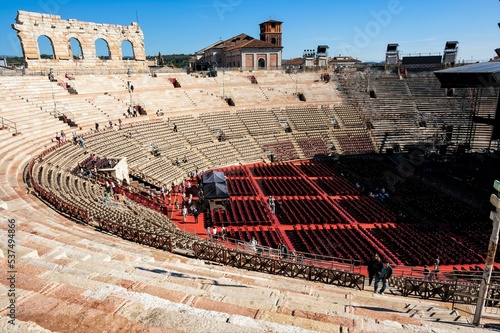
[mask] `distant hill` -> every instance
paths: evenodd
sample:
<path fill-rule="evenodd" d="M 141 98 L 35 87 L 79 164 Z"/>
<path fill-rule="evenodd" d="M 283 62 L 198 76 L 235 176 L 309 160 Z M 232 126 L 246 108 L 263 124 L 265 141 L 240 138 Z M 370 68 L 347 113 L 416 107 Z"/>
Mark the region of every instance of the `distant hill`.
<path fill-rule="evenodd" d="M 189 59 L 194 55 L 186 54 L 170 54 L 168 55 L 162 55 L 164 62 L 165 66 L 172 66 L 178 68 L 185 68 L 189 66 Z M 22 56 L 0 55 L 0 58 L 3 58 L 7 60 L 8 65 L 19 65 L 23 64 L 24 60 Z M 158 55 L 151 55 L 147 56 L 147 60 L 154 60 L 155 57 L 158 57 Z"/>

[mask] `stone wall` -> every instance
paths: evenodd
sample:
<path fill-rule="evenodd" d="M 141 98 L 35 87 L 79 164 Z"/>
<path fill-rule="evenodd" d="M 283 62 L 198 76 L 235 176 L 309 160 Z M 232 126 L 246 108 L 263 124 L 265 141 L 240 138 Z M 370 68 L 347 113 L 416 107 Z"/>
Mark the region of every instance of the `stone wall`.
<path fill-rule="evenodd" d="M 135 21 L 129 26 L 83 22 L 73 19 L 63 20 L 57 15 L 46 14 L 22 11 L 18 11 L 16 22 L 12 26 L 20 39 L 27 70 L 31 72 L 48 72 L 50 68 L 71 73 L 115 73 L 127 71 L 139 72 L 148 70 L 145 49 L 143 32 Z M 49 38 L 53 46 L 54 59 L 41 59 L 39 50 L 38 39 L 41 35 Z M 95 44 L 97 39 L 102 39 L 108 44 L 110 59 L 105 60 L 98 58 Z M 133 51 L 134 59 L 130 60 L 122 60 L 122 41 L 127 41 L 131 43 Z M 79 42 L 82 52 L 82 57 L 74 59 L 71 49 L 70 38 L 75 38 Z"/>

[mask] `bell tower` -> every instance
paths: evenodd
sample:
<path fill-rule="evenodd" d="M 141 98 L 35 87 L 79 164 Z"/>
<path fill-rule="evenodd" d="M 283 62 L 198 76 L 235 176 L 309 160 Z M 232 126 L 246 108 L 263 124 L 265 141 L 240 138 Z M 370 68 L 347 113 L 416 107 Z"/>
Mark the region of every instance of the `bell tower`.
<path fill-rule="evenodd" d="M 282 22 L 274 20 L 269 20 L 260 24 L 260 40 L 268 42 L 277 46 L 282 46 Z"/>

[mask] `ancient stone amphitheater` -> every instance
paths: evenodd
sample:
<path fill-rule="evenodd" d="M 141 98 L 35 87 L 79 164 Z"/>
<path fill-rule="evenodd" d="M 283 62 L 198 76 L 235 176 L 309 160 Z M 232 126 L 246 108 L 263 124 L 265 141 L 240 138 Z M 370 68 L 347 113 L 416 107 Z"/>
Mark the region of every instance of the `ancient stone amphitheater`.
<path fill-rule="evenodd" d="M 459 103 L 460 99 L 444 99 L 433 76 L 416 77 L 402 86 L 391 74 L 378 73 L 380 99 L 376 102 L 353 97 L 367 93 L 357 72 L 350 76 L 334 75 L 330 83 L 320 82 L 318 73 L 287 74 L 281 71 L 226 72 L 223 77 L 209 78 L 197 74 L 171 73 L 119 75 L 78 75 L 74 81 L 55 71 L 56 82 L 50 82 L 46 76 L 0 76 L 0 106 L 4 129 L 0 133 L 0 213 L 1 217 L 0 332 L 339 332 L 480 332 L 486 329 L 470 326 L 470 315 L 452 309 L 449 303 L 400 296 L 397 292 L 380 295 L 373 295 L 370 288 L 361 290 L 301 279 L 225 266 L 212 261 L 192 258 L 193 247 L 206 241 L 178 229 L 163 216 L 127 199 L 120 209 L 109 209 L 98 202 L 104 192 L 102 187 L 72 173 L 77 164 L 94 152 L 100 156 L 127 157 L 131 173 L 153 185 L 177 183 L 196 167 L 202 170 L 264 161 L 269 163 L 270 151 L 280 160 L 307 159 L 319 154 L 347 154 L 379 151 L 384 144 L 404 143 L 415 130 L 422 137 L 432 135 L 433 122 L 440 125 L 440 116 L 460 122 L 461 114 L 439 114 L 430 106 Z M 102 219 L 121 223 L 138 235 L 156 239 L 148 246 L 125 240 L 127 234 L 102 225 Z M 85 136 L 84 150 L 70 143 L 58 145 L 54 134 L 62 129 L 71 142 L 71 132 Z M 129 118 L 123 117 L 131 104 L 140 105 L 148 114 Z M 418 127 L 411 117 L 421 117 L 427 111 L 426 129 Z M 117 123 L 123 121 L 123 130 L 103 129 L 110 121 Z M 190 162 L 178 167 L 172 162 L 185 154 Z M 403 94 L 411 103 L 405 103 L 402 98 L 387 98 L 381 106 L 384 94 L 392 96 Z M 376 131 L 366 128 L 367 108 Z M 221 95 L 230 96 L 236 106 L 229 106 Z M 128 140 L 124 135 L 129 132 L 141 140 Z M 127 89 L 127 80 L 136 87 L 132 94 Z M 159 158 L 151 154 L 152 147 L 162 152 Z M 225 141 L 216 140 L 219 132 L 224 131 Z M 298 101 L 297 92 L 303 93 L 307 101 Z M 256 76 L 259 84 L 252 84 L 248 75 Z M 100 124 L 100 132 L 94 132 L 96 122 Z M 164 116 L 156 116 L 156 110 L 163 110 Z M 172 81 L 178 81 L 181 87 L 175 88 Z M 171 131 L 174 122 L 179 132 Z M 11 311 L 13 298 L 16 311 Z"/>

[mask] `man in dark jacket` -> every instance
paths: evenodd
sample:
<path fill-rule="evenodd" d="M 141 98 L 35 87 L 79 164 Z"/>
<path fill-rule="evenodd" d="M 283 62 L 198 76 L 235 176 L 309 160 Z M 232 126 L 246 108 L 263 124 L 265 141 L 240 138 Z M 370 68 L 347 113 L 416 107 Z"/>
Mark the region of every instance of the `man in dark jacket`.
<path fill-rule="evenodd" d="M 382 265 L 377 265 L 377 269 L 381 268 L 380 269 L 375 277 L 374 292 L 375 293 L 377 293 L 378 287 L 379 282 L 382 282 L 382 287 L 380 290 L 380 294 L 384 294 L 385 291 L 388 285 L 388 280 L 392 275 L 392 268 L 389 263 L 385 260 L 384 261 Z"/>
<path fill-rule="evenodd" d="M 382 269 L 382 267 L 377 267 L 377 265 L 379 265 L 381 261 L 379 256 L 376 252 L 372 257 L 368 263 L 367 267 L 369 279 L 369 284 L 370 286 L 376 274 L 378 274 L 378 270 L 376 269 Z"/>

